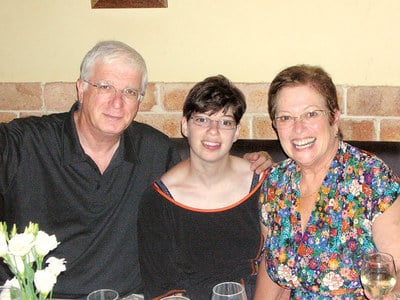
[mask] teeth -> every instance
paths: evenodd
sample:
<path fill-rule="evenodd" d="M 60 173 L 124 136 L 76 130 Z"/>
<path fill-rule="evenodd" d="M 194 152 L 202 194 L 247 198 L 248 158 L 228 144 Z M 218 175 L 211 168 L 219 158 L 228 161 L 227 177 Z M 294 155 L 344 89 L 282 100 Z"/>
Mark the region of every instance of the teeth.
<path fill-rule="evenodd" d="M 314 143 L 316 139 L 314 138 L 308 138 L 310 139 L 298 140 L 293 142 L 294 146 L 298 148 L 303 148 L 307 147 L 311 144 Z"/>
<path fill-rule="evenodd" d="M 220 143 L 212 142 L 203 142 L 204 145 L 211 146 L 218 146 L 219 144 Z"/>

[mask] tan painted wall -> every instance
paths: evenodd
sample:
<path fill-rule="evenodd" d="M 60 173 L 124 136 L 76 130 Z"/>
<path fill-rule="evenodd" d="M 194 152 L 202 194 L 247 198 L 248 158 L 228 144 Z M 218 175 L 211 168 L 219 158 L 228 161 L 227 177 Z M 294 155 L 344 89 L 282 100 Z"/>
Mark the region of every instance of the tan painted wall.
<path fill-rule="evenodd" d="M 194 83 L 210 75 L 223 74 L 238 84 L 246 94 L 249 108 L 243 121 L 242 138 L 275 138 L 269 122 L 266 104 L 267 85 L 280 70 L 290 65 L 301 63 L 320 65 L 331 74 L 338 87 L 343 115 L 342 128 L 345 138 L 353 140 L 400 140 L 400 0 L 337 0 L 333 1 L 309 0 L 299 1 L 279 0 L 168 0 L 169 7 L 157 9 L 91 9 L 89 0 L 0 0 L 0 122 L 28 115 L 38 115 L 67 110 L 75 99 L 74 81 L 79 77 L 79 65 L 84 54 L 99 40 L 118 39 L 130 44 L 142 53 L 148 64 L 150 84 L 137 119 L 149 123 L 171 136 L 179 136 L 180 109 L 187 91 Z"/>
<path fill-rule="evenodd" d="M 182 82 L 195 82 L 220 72 L 236 82 L 270 82 L 277 72 L 288 65 L 303 63 L 322 65 L 338 84 L 365 85 L 386 85 L 395 86 L 400 84 L 400 1 L 396 0 L 245 0 L 168 0 L 169 7 L 157 9 L 91 9 L 90 0 L 0 0 L 0 82 L 73 81 L 77 78 L 81 58 L 94 43 L 103 39 L 119 39 L 132 45 L 142 53 L 148 63 L 151 81 Z"/>

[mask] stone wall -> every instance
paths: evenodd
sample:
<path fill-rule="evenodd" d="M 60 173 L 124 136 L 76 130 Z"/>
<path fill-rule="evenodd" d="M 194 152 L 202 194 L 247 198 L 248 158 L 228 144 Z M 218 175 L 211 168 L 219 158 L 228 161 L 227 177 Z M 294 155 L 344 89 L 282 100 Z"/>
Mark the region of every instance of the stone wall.
<path fill-rule="evenodd" d="M 352 86 L 338 85 L 337 87 L 342 115 L 341 129 L 346 140 L 377 141 L 400 141 L 400 87 L 372 86 Z M 46 83 L 0 83 L 0 121 L 7 122 L 13 119 L 30 115 L 40 115 L 58 112 L 67 111 L 76 99 L 75 83 L 54 82 Z M 159 129 L 171 137 L 180 137 L 180 124 L 182 104 L 187 93 L 194 83 L 177 83 L 151 82 L 148 87 L 145 98 L 141 105 L 140 110 L 136 120 L 147 123 Z M 268 139 L 276 139 L 276 135 L 272 129 L 267 110 L 267 99 L 268 83 L 237 83 L 238 87 L 243 91 L 246 96 L 248 108 L 242 120 L 241 138 Z"/>

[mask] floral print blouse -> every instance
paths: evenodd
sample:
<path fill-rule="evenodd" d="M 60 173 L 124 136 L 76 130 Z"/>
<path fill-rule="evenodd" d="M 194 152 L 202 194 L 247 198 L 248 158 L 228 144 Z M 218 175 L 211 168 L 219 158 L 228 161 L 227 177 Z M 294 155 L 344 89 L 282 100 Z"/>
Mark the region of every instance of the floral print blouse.
<path fill-rule="evenodd" d="M 291 158 L 281 162 L 271 168 L 269 175 L 263 183 L 260 198 L 261 218 L 268 231 L 264 247 L 268 272 L 273 281 L 282 286 L 291 289 L 291 299 L 363 299 L 363 293 L 359 275 L 361 260 L 364 253 L 376 250 L 371 231 L 373 220 L 391 206 L 400 194 L 400 179 L 378 158 L 367 152 L 340 141 L 338 150 L 319 191 L 318 198 L 303 234 L 298 210 L 300 195 L 300 168 Z"/>

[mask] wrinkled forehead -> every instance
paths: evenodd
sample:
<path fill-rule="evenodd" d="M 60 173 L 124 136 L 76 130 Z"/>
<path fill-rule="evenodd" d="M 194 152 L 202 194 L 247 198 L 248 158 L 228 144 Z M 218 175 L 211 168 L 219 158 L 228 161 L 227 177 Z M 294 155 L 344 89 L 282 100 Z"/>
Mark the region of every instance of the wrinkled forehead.
<path fill-rule="evenodd" d="M 290 108 L 294 109 L 298 108 L 302 106 L 310 106 L 314 105 L 320 107 L 325 107 L 327 102 L 324 96 L 316 89 L 309 85 L 295 85 L 282 88 L 277 94 L 275 100 L 277 109 Z"/>
<path fill-rule="evenodd" d="M 122 84 L 132 86 L 138 88 L 142 86 L 142 79 L 143 81 L 142 71 L 136 66 L 131 66 L 126 64 L 121 61 L 115 60 L 111 62 L 105 62 L 100 60 L 96 62 L 96 63 L 89 74 L 89 79 L 95 81 L 104 80 L 111 84 Z"/>
<path fill-rule="evenodd" d="M 128 58 L 129 57 L 116 57 L 112 56 L 110 57 L 98 57 L 94 62 L 92 68 L 92 73 L 96 68 L 96 71 L 107 68 L 108 69 L 112 68 L 117 69 L 117 68 L 121 69 L 122 68 L 128 71 L 129 70 L 133 72 L 142 74 L 143 72 L 142 66 L 133 60 Z"/>

